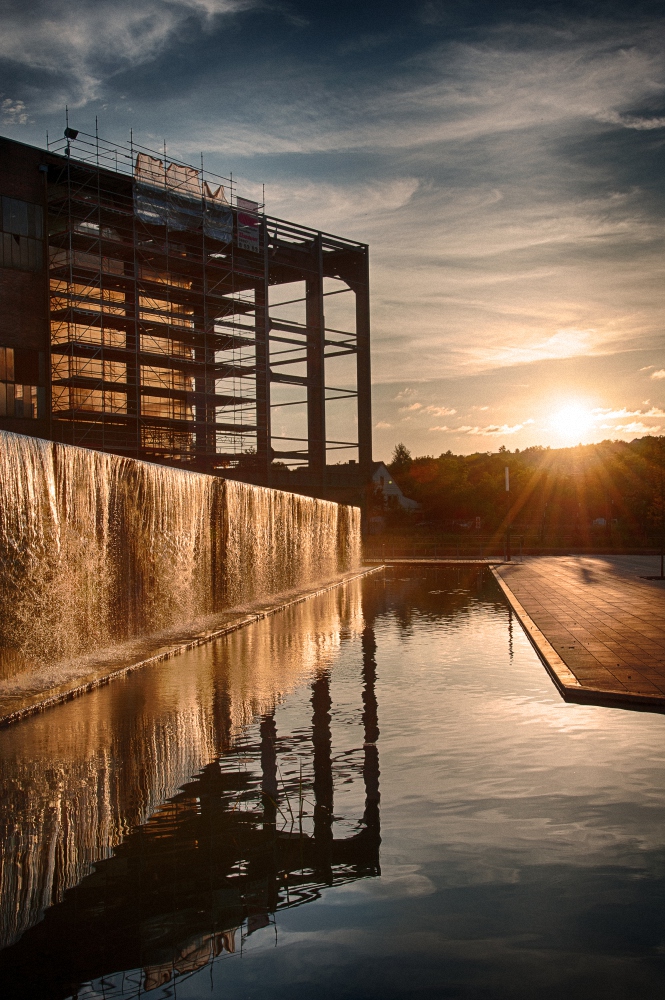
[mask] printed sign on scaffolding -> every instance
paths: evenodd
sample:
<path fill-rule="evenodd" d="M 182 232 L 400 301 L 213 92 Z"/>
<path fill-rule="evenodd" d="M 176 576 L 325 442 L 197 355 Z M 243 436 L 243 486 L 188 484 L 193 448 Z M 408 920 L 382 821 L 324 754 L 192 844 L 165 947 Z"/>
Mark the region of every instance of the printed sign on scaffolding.
<path fill-rule="evenodd" d="M 258 211 L 258 203 L 238 197 L 237 202 L 238 211 L 237 216 L 237 244 L 238 248 L 260 253 L 260 220 L 254 213 Z"/>

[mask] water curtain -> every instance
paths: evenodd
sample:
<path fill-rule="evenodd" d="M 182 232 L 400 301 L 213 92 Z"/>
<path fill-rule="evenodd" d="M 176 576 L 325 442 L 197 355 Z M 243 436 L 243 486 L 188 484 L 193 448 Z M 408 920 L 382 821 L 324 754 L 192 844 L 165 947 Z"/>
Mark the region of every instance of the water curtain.
<path fill-rule="evenodd" d="M 22 660 L 46 662 L 78 656 L 143 635 L 149 635 L 282 593 L 327 581 L 360 565 L 360 511 L 351 507 L 0 431 L 0 664 L 5 677 L 21 669 Z"/>

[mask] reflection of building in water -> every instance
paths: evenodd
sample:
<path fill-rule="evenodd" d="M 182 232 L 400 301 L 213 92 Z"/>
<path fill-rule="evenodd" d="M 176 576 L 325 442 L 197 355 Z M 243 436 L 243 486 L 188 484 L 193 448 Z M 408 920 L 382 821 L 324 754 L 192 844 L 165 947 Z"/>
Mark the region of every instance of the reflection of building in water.
<path fill-rule="evenodd" d="M 89 873 L 92 865 L 109 856 L 131 829 L 142 824 L 202 766 L 231 747 L 251 720 L 269 711 L 305 677 L 331 663 L 345 637 L 359 633 L 362 625 L 359 582 L 354 582 L 293 607 L 215 643 L 150 668 L 0 732 L 0 944 L 7 945 L 42 918 L 45 908 L 62 900 L 64 892 Z"/>
<path fill-rule="evenodd" d="M 311 727 L 298 718 L 291 733 L 279 733 L 279 719 L 273 708 L 265 709 L 259 724 L 234 746 L 229 745 L 232 728 L 232 699 L 218 698 L 216 726 L 228 746 L 115 847 L 112 856 L 102 861 L 13 946 L 0 953 L 0 979 L 28 997 L 85 996 L 79 984 L 90 983 L 94 995 L 131 997 L 157 988 L 241 948 L 246 936 L 274 922 L 277 911 L 317 899 L 323 888 L 380 874 L 379 784 L 375 649 L 371 614 L 366 614 L 362 636 L 363 764 L 353 779 L 364 781 L 364 811 L 350 837 L 335 836 L 332 810 L 336 765 L 332 755 L 330 671 L 324 661 L 311 682 Z M 279 766 L 283 747 L 296 748 L 302 763 L 300 771 Z"/>

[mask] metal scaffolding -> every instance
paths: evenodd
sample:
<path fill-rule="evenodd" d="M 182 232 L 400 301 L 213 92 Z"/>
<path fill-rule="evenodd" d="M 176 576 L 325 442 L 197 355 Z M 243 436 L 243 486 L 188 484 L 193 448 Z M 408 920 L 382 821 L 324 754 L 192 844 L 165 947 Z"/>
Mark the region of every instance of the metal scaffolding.
<path fill-rule="evenodd" d="M 57 440 L 210 472 L 220 471 L 270 485 L 278 468 L 305 466 L 311 485 L 325 485 L 328 452 L 343 451 L 364 475 L 370 471 L 371 455 L 368 246 L 265 215 L 261 204 L 238 197 L 232 181 L 131 142 L 120 146 L 68 128 L 69 137 L 49 145 L 48 202 L 52 434 Z M 352 398 L 357 401 L 357 441 L 329 441 L 326 431 L 326 409 L 334 400 Z M 270 416 L 275 406 L 306 405 L 306 438 L 274 437 Z M 326 327 L 325 296 L 349 291 L 355 295 L 355 330 L 347 331 Z M 326 386 L 326 359 L 355 354 L 356 386 Z M 270 388 L 278 384 L 306 391 L 301 400 L 273 402 Z M 283 284 L 300 289 L 296 297 L 271 307 L 270 289 Z M 304 303 L 304 322 L 275 314 L 295 301 Z M 325 279 L 335 279 L 344 286 L 326 292 Z"/>

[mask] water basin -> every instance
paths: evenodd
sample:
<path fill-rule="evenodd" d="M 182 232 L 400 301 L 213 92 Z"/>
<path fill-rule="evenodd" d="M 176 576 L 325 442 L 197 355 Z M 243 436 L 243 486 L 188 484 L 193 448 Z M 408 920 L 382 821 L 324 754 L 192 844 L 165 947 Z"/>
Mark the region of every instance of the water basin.
<path fill-rule="evenodd" d="M 487 569 L 401 568 L 342 586 L 209 644 L 122 678 L 96 691 L 0 731 L 2 878 L 0 976 L 6 996 L 33 998 L 218 997 L 361 998 L 420 997 L 491 998 L 660 996 L 665 988 L 665 758 L 662 715 L 563 703 Z"/>

